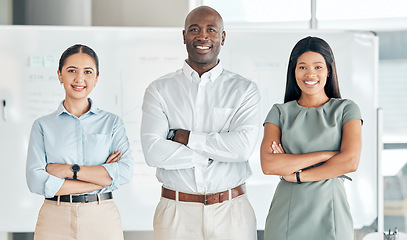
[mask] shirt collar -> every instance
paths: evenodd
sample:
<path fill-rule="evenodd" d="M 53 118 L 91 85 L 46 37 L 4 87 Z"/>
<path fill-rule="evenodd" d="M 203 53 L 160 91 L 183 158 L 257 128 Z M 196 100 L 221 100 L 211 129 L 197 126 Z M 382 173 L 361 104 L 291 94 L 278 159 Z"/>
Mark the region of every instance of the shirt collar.
<path fill-rule="evenodd" d="M 92 99 L 90 98 L 88 98 L 88 100 L 91 106 L 89 110 L 89 111 L 84 114 L 85 115 L 89 113 L 98 114 L 100 111 L 100 109 L 94 104 Z M 58 116 L 64 113 L 71 115 L 65 108 L 64 105 L 63 106 L 65 100 L 62 100 L 60 104 L 56 112 L 56 113 Z"/>
<path fill-rule="evenodd" d="M 92 99 L 90 98 L 88 98 L 89 103 L 91 104 L 91 108 L 90 108 L 89 112 L 92 112 L 93 114 L 97 114 L 101 111 L 100 110 L 96 105 L 97 104 L 94 104 Z"/>
<path fill-rule="evenodd" d="M 201 77 L 203 77 L 208 74 L 208 78 L 213 82 L 220 76 L 223 70 L 222 62 L 219 60 L 217 65 L 209 71 L 204 73 Z M 197 74 L 195 75 L 198 76 L 198 73 L 192 68 L 191 68 L 187 62 L 185 59 L 183 67 L 183 71 L 186 76 L 189 80 L 192 80 L 193 78 L 193 74 Z"/>

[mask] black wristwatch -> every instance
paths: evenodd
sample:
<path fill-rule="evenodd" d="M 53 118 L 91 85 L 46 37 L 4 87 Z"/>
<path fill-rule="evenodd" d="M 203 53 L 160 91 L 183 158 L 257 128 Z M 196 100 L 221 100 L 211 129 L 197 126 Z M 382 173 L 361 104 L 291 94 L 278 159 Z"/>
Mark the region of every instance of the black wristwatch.
<path fill-rule="evenodd" d="M 176 132 L 178 129 L 170 129 L 168 135 L 167 136 L 167 140 L 171 140 L 172 141 L 174 137 Z"/>
<path fill-rule="evenodd" d="M 73 165 L 72 165 L 71 169 L 73 173 L 73 179 L 76 180 L 77 180 L 77 173 L 80 169 L 80 166 L 76 164 L 75 164 Z"/>

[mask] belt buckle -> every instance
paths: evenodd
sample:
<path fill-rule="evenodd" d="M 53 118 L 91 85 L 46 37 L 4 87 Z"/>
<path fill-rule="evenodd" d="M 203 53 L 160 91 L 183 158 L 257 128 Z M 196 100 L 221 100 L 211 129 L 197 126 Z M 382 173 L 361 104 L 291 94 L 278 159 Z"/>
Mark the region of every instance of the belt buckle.
<path fill-rule="evenodd" d="M 84 201 L 85 203 L 89 203 L 89 201 L 88 194 L 84 194 L 83 197 L 84 197 Z"/>
<path fill-rule="evenodd" d="M 208 202 L 207 196 L 210 196 L 205 194 L 204 197 L 204 203 L 202 204 L 207 205 L 207 200 Z"/>
<path fill-rule="evenodd" d="M 208 205 L 216 203 L 221 203 L 219 193 L 213 193 L 209 194 L 205 194 L 204 197 L 204 203 L 202 204 L 207 205 Z M 208 203 L 209 199 L 209 197 L 212 197 L 216 195 L 218 195 L 219 198 L 217 202 L 215 201 L 211 202 L 213 203 Z"/>

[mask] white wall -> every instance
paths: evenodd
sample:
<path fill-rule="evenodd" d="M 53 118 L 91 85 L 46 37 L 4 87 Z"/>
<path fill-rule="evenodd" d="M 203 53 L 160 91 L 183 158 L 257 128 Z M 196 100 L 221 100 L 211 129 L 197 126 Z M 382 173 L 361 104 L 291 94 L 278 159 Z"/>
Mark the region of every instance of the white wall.
<path fill-rule="evenodd" d="M 135 163 L 133 179 L 131 183 L 123 186 L 115 193 L 115 200 L 121 213 L 124 231 L 152 231 L 153 214 L 160 195 L 160 185 L 155 176 L 155 168 L 148 167 L 145 163 L 139 137 L 141 109 L 145 88 L 155 79 L 179 68 L 186 56 L 185 47 L 182 40 L 180 28 L 137 28 L 37 26 L 0 26 L 0 65 L 5 66 L 0 83 L 0 99 L 7 100 L 6 120 L 0 119 L 0 146 L 1 152 L 0 163 L 12 159 L 6 163 L 9 170 L 0 175 L 0 188 L 3 192 L 12 193 L 14 198 L 5 198 L 0 201 L 0 231 L 23 232 L 34 230 L 39 208 L 43 201 L 43 197 L 30 193 L 27 189 L 24 170 L 29 134 L 33 120 L 54 110 L 64 95 L 63 91 L 57 83 L 55 72 L 58 57 L 66 47 L 78 42 L 85 43 L 97 51 L 100 58 L 102 71 L 96 91 L 92 93 L 92 97 L 102 109 L 121 116 L 125 124 Z M 356 174 L 352 174 L 353 182 L 347 182 L 349 201 L 354 219 L 354 223 L 357 228 L 371 224 L 376 217 L 376 177 L 373 173 L 376 165 L 375 119 L 376 107 L 376 83 L 377 37 L 368 32 L 300 31 L 230 30 L 221 54 L 224 67 L 252 80 L 258 84 L 262 96 L 261 111 L 259 122 L 263 120 L 273 103 L 281 102 L 284 94 L 284 82 L 287 56 L 297 40 L 308 35 L 319 36 L 327 40 L 334 49 L 338 71 L 341 77 L 341 90 L 343 98 L 349 98 L 358 103 L 364 119 L 363 146 L 360 168 Z M 275 176 L 265 176 L 261 170 L 258 151 L 254 151 L 250 161 L 254 175 L 247 181 L 247 190 L 258 219 L 258 229 L 263 229 L 270 202 L 279 179 Z M 269 44 L 266 52 L 263 47 L 265 42 Z M 13 179 L 13 184 L 8 184 L 8 179 Z M 6 139 L 2 136 L 14 136 Z M 259 149 L 261 137 L 257 143 Z"/>
<path fill-rule="evenodd" d="M 140 26 L 153 27 L 157 26 L 162 27 L 183 27 L 185 17 L 189 11 L 189 0 L 141 0 L 94 0 L 92 3 L 92 26 Z"/>

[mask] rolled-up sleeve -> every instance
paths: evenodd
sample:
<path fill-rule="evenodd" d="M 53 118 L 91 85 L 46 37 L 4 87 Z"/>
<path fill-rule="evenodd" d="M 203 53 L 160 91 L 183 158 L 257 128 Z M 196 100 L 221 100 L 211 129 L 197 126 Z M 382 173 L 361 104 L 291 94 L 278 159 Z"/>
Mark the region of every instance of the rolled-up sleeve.
<path fill-rule="evenodd" d="M 31 192 L 41 195 L 45 196 L 46 198 L 53 197 L 57 193 L 64 183 L 65 179 L 59 178 L 51 175 L 46 172 L 47 156 L 45 147 L 44 142 L 44 133 L 38 120 L 33 123 L 30 137 L 27 157 L 26 170 L 26 178 L 27 184 Z"/>
<path fill-rule="evenodd" d="M 122 156 L 119 161 L 114 163 L 104 164 L 103 165 L 111 178 L 112 178 L 111 185 L 105 188 L 107 189 L 111 189 L 112 191 L 118 189 L 122 185 L 127 183 L 131 181 L 133 174 L 134 160 L 131 152 L 129 143 L 123 121 L 118 117 L 117 117 L 115 122 L 113 131 L 112 136 L 112 142 L 111 151 L 115 151 L 120 150 L 122 154 Z"/>

